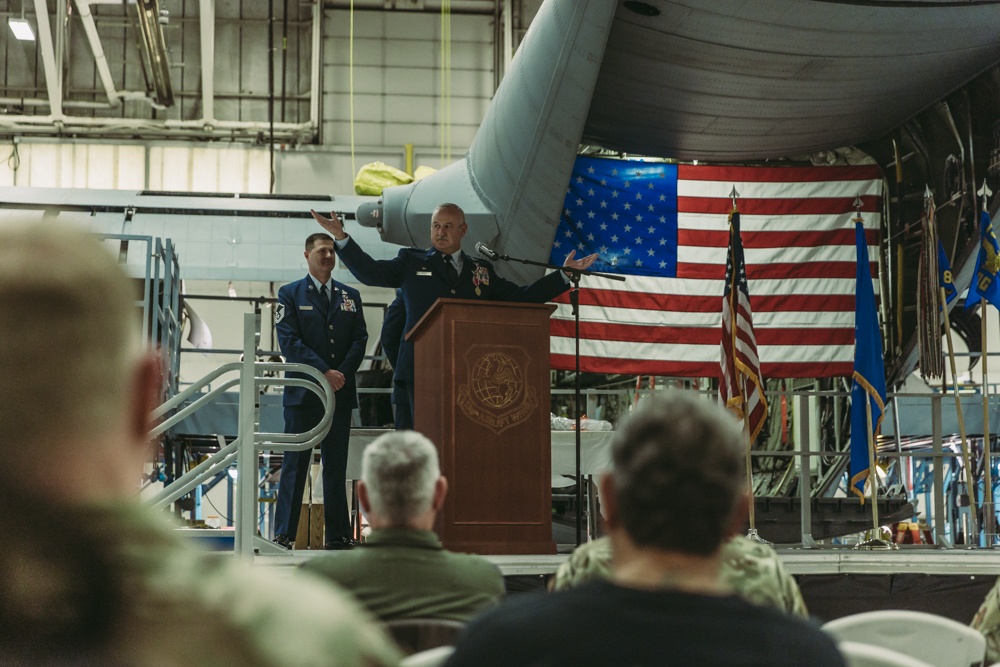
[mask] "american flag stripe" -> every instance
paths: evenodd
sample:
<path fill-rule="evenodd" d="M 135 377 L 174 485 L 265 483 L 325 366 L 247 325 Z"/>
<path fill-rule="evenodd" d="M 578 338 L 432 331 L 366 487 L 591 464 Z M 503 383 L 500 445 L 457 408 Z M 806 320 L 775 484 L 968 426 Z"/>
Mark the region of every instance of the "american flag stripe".
<path fill-rule="evenodd" d="M 747 264 L 757 267 L 780 261 L 787 264 L 813 264 L 817 270 L 825 262 L 850 263 L 856 267 L 856 259 L 847 257 L 851 248 L 830 245 L 806 247 L 792 246 L 757 248 L 746 252 Z M 687 263 L 698 264 L 717 264 L 720 253 L 723 258 L 722 266 L 724 270 L 725 247 L 683 246 L 685 253 L 683 259 L 678 262 L 678 277 L 683 277 L 682 270 Z M 748 268 L 748 279 L 752 279 L 753 274 Z M 824 252 L 819 252 L 816 248 L 823 248 Z"/>
<path fill-rule="evenodd" d="M 870 166 L 804 167 L 765 167 L 680 165 L 678 192 L 686 192 L 685 188 L 696 189 L 706 182 L 715 182 L 706 192 L 717 197 L 718 187 L 731 187 L 735 181 L 745 185 L 746 191 L 740 191 L 740 207 L 741 217 L 745 215 L 743 203 L 745 198 L 763 197 L 773 198 L 772 192 L 767 189 L 767 184 L 781 185 L 783 196 L 807 196 L 801 192 L 824 193 L 828 196 L 849 197 L 854 198 L 859 192 L 853 182 L 869 181 L 877 170 Z M 861 194 L 880 194 L 880 189 L 860 190 Z M 814 184 L 818 184 L 820 188 L 813 190 Z M 746 175 L 752 171 L 752 178 Z M 796 194 L 784 195 L 791 192 Z"/>
<path fill-rule="evenodd" d="M 581 290 L 579 302 L 585 306 L 595 306 L 605 309 L 602 313 L 590 311 L 581 314 L 581 321 L 621 321 L 619 317 L 631 316 L 633 322 L 648 322 L 652 311 L 683 314 L 712 312 L 717 315 L 718 303 L 711 304 L 712 298 L 699 295 L 678 294 L 672 297 L 668 306 L 655 308 L 659 295 L 655 293 L 630 293 L 614 291 Z M 854 303 L 853 295 L 830 294 L 811 286 L 806 293 L 780 293 L 753 298 L 762 313 L 770 314 L 801 312 L 805 314 L 811 324 L 819 321 L 812 319 L 814 314 L 828 312 L 849 312 Z M 641 311 L 630 313 L 611 313 L 608 308 L 620 308 L 629 311 Z M 686 321 L 675 326 L 683 326 L 690 323 Z M 759 317 L 762 324 L 767 317 Z M 561 297 L 558 302 L 566 303 Z M 818 301 L 816 297 L 825 297 Z M 853 322 L 853 315 L 849 321 Z"/>
<path fill-rule="evenodd" d="M 591 323 L 581 322 L 581 336 L 607 342 L 619 341 L 629 343 L 655 343 L 677 345 L 712 345 L 718 337 L 717 333 L 713 336 L 705 327 L 689 328 L 653 328 L 641 325 Z M 779 331 L 762 329 L 757 341 L 759 346 L 777 346 L 800 340 L 809 340 L 810 344 L 819 345 L 853 345 L 853 333 L 842 328 L 827 328 L 823 329 L 809 328 L 785 328 Z M 552 322 L 551 331 L 565 337 L 573 337 L 573 322 Z M 718 320 L 718 312 L 714 316 Z"/>
<path fill-rule="evenodd" d="M 878 258 L 882 183 L 877 167 L 732 167 L 676 166 L 675 197 L 653 177 L 636 178 L 626 188 L 609 173 L 647 169 L 648 163 L 578 158 L 551 259 L 560 263 L 571 248 L 579 255 L 597 251 L 603 260 L 593 269 L 624 274 L 626 283 L 585 277 L 581 291 L 581 368 L 594 372 L 712 377 L 719 373 L 719 316 L 729 235 L 727 217 L 733 202 L 727 196 L 734 186 L 740 194 L 741 227 L 756 337 L 764 377 L 823 377 L 852 374 L 856 254 L 853 230 L 854 198 L 861 193 L 870 255 Z M 574 368 L 572 313 L 565 295 L 558 300 L 552 323 L 552 368 Z M 659 262 L 671 259 L 661 255 L 661 238 L 672 244 L 676 259 L 670 271 L 659 271 Z M 671 217 L 670 205 L 677 225 L 672 231 L 660 221 Z M 878 276 L 878 264 L 872 261 L 872 275 Z M 623 208 L 630 201 L 638 206 Z"/>
<path fill-rule="evenodd" d="M 843 245 L 845 240 L 854 235 L 848 230 L 810 231 L 779 231 L 772 228 L 768 231 L 744 233 L 745 242 L 754 243 L 756 248 L 763 249 L 794 247 L 811 247 L 827 245 Z M 680 228 L 678 232 L 678 243 L 682 245 L 697 246 L 709 248 L 726 248 L 728 241 L 723 233 L 701 229 L 688 229 Z M 877 233 L 870 234 L 871 244 L 877 247 Z"/>
<path fill-rule="evenodd" d="M 719 370 L 719 335 L 712 346 L 714 352 L 709 357 L 704 345 L 677 345 L 671 354 L 655 357 L 642 357 L 645 345 L 638 343 L 625 343 L 614 341 L 600 341 L 595 344 L 595 350 L 601 353 L 594 359 L 595 363 L 602 361 L 611 362 L 615 359 L 622 358 L 637 360 L 662 368 L 671 368 L 675 367 L 701 370 L 707 367 L 715 374 L 708 373 L 708 377 L 717 377 Z M 760 346 L 758 351 L 784 355 L 786 364 L 793 368 L 798 365 L 815 362 L 816 356 L 807 346 L 789 345 Z M 571 340 L 564 344 L 560 343 L 558 355 L 568 360 L 572 359 L 573 352 Z M 835 346 L 831 352 L 852 355 L 854 346 L 853 342 L 847 345 Z M 647 374 L 666 375 L 671 374 L 646 371 Z M 720 330 L 718 324 L 715 328 L 717 335 Z"/>
<path fill-rule="evenodd" d="M 586 372 L 613 374 L 622 373 L 621 368 L 626 364 L 642 365 L 642 374 L 647 375 L 678 377 L 701 377 L 710 376 L 713 371 L 717 377 L 719 368 L 719 347 L 716 343 L 714 358 L 711 362 L 653 359 L 642 357 L 628 357 L 615 346 L 611 356 L 599 356 L 587 359 Z M 824 365 L 811 358 L 806 361 L 796 362 L 788 361 L 783 363 L 780 368 L 789 375 L 785 377 L 821 377 L 816 372 L 817 368 L 821 370 L 828 366 L 834 371 L 827 374 L 831 376 L 842 375 L 840 365 Z M 565 354 L 551 354 L 550 359 L 553 368 L 573 369 L 574 365 L 574 357 L 571 349 Z M 852 354 L 853 344 L 845 353 Z"/>
<path fill-rule="evenodd" d="M 818 279 L 833 278 L 842 279 L 848 277 L 848 273 L 856 271 L 856 262 L 830 262 L 793 263 L 777 262 L 754 266 L 752 280 L 756 282 L 766 279 L 780 280 L 784 278 L 805 278 Z M 678 265 L 678 274 L 684 278 L 713 280 L 718 283 L 723 280 L 725 267 L 717 264 L 699 264 L 683 263 Z M 877 273 L 878 269 L 877 264 L 871 264 L 871 270 Z"/>

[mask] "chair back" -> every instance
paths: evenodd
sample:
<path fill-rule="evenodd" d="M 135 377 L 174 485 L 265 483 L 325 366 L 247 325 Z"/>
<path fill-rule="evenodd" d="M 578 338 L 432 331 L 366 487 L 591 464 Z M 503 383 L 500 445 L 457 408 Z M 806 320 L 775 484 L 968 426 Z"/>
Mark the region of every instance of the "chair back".
<path fill-rule="evenodd" d="M 838 644 L 838 648 L 844 657 L 848 667 L 932 667 L 930 664 L 899 652 L 879 646 L 849 641 L 843 641 Z"/>
<path fill-rule="evenodd" d="M 440 667 L 444 665 L 447 660 L 455 650 L 453 646 L 442 646 L 406 656 L 400 663 L 401 667 Z"/>
<path fill-rule="evenodd" d="M 423 618 L 415 619 L 398 619 L 382 622 L 385 628 L 405 655 L 409 655 L 423 651 L 445 646 L 452 646 L 465 626 L 464 622 L 450 620 Z"/>
<path fill-rule="evenodd" d="M 977 631 L 954 620 L 928 613 L 902 610 L 879 610 L 856 614 L 833 620 L 823 625 L 822 629 L 837 640 L 865 643 L 890 649 L 918 659 L 939 667 L 978 667 L 984 663 L 986 645 L 985 638 Z"/>

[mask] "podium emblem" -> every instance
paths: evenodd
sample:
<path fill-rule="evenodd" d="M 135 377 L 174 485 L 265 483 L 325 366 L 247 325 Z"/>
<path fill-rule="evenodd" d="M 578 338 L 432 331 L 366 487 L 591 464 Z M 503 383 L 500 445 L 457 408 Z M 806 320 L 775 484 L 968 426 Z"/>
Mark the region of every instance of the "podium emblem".
<path fill-rule="evenodd" d="M 498 435 L 509 428 L 525 421 L 538 405 L 535 389 L 526 386 L 524 376 L 531 358 L 524 349 L 514 346 L 473 345 L 466 354 L 468 383 L 459 386 L 457 402 L 462 411 L 470 420 L 491 430 Z"/>

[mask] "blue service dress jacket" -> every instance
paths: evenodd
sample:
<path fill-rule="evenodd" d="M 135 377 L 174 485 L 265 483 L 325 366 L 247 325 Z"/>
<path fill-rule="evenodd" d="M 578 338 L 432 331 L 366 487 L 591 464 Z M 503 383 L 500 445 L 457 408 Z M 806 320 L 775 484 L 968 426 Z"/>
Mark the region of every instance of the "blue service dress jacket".
<path fill-rule="evenodd" d="M 333 288 L 329 306 L 325 304 L 309 275 L 302 279 L 280 287 L 275 321 L 280 348 L 287 361 L 308 364 L 323 373 L 332 369 L 341 372 L 345 378 L 345 385 L 336 392 L 337 409 L 358 407 L 355 375 L 365 355 L 368 337 L 359 291 L 336 281 L 332 282 Z M 283 406 L 320 406 L 319 397 L 304 387 L 285 387 L 283 401 Z M 289 372 L 287 377 L 308 378 L 305 374 Z"/>
<path fill-rule="evenodd" d="M 399 288 L 405 307 L 406 314 L 404 332 L 409 332 L 438 298 L 543 303 L 553 299 L 567 290 L 569 286 L 559 272 L 553 272 L 527 286 L 521 286 L 499 276 L 490 262 L 463 253 L 463 270 L 454 283 L 448 278 L 442 256 L 434 249 L 404 248 L 391 260 L 376 260 L 362 250 L 352 238 L 336 251 L 343 264 L 364 285 Z M 413 343 L 405 340 L 401 343 L 395 368 L 396 384 L 402 384 L 412 392 L 414 372 Z"/>

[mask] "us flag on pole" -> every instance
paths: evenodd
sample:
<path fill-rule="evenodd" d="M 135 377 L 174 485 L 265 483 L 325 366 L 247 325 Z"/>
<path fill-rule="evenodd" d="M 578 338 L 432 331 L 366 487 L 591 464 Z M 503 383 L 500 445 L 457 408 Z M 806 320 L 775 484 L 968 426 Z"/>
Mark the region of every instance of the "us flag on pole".
<path fill-rule="evenodd" d="M 873 276 L 878 276 L 878 239 L 882 210 L 882 178 L 877 166 L 793 167 L 705 166 L 579 156 L 576 161 L 552 248 L 551 261 L 559 265 L 571 249 L 579 256 L 595 252 L 601 257 L 592 269 L 626 276 L 625 282 L 585 276 L 580 285 L 581 367 L 585 372 L 690 377 L 717 377 L 719 372 L 719 296 L 724 293 L 732 187 L 740 193 L 741 234 L 761 371 L 768 378 L 852 376 L 854 360 L 856 253 L 853 222 L 855 199 L 860 193 Z M 567 294 L 561 297 L 550 323 L 552 369 L 574 369 L 574 324 Z M 879 283 L 872 280 L 877 299 Z"/>
<path fill-rule="evenodd" d="M 755 441 L 767 417 L 767 406 L 763 391 L 763 381 L 760 371 L 745 267 L 743 247 L 740 236 L 740 213 L 734 209 L 729 216 L 731 240 L 727 260 L 722 315 L 720 395 L 725 406 L 736 414 L 739 419 L 745 419 L 751 443 Z"/>

